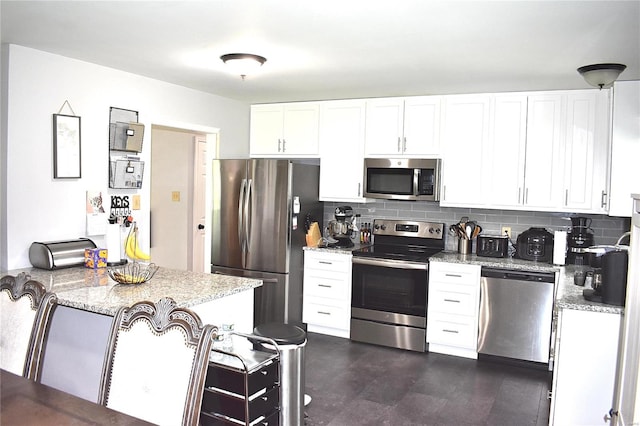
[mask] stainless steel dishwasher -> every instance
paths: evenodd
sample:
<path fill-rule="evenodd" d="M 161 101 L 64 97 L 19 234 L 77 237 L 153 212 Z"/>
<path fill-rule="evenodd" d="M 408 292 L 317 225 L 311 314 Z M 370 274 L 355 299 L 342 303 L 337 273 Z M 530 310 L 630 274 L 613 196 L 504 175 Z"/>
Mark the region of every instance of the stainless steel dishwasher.
<path fill-rule="evenodd" d="M 487 268 L 481 268 L 481 281 L 478 353 L 541 363 L 549 362 L 555 282 L 555 274 L 551 273 Z"/>

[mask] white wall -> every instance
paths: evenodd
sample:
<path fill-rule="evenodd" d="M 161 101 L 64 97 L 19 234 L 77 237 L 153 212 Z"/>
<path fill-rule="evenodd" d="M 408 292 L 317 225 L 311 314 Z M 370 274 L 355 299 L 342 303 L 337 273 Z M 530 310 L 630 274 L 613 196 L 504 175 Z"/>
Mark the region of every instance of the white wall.
<path fill-rule="evenodd" d="M 146 162 L 144 184 L 140 192 L 142 209 L 133 215 L 141 228 L 140 242 L 143 249 L 148 249 L 149 171 L 151 124 L 169 124 L 182 123 L 189 128 L 220 128 L 220 157 L 248 157 L 249 123 L 250 110 L 248 104 L 132 74 L 20 46 L 9 45 L 5 65 L 8 80 L 7 89 L 1 94 L 8 107 L 1 112 L 6 118 L 6 163 L 6 200 L 6 231 L 1 236 L 3 249 L 0 255 L 0 268 L 7 269 L 29 267 L 28 250 L 32 242 L 79 238 L 86 235 L 85 190 L 104 190 L 103 194 L 131 195 L 137 192 L 130 190 L 108 190 L 108 137 L 109 107 L 115 107 L 139 111 L 139 121 L 146 126 L 141 158 Z M 81 116 L 82 148 L 82 179 L 53 179 L 52 152 L 52 114 L 58 113 L 66 99 L 77 115 Z M 104 244 L 103 237 L 91 237 L 99 246 Z M 71 114 L 66 108 L 62 113 Z"/>

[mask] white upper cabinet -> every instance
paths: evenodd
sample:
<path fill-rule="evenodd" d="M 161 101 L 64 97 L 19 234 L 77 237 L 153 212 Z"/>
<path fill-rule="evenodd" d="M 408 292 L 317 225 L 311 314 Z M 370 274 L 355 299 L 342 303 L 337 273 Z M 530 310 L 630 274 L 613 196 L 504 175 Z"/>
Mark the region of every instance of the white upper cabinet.
<path fill-rule="evenodd" d="M 443 148 L 442 205 L 535 210 L 602 213 L 606 211 L 608 100 L 607 91 L 585 90 L 467 96 L 446 96 L 444 104 Z"/>
<path fill-rule="evenodd" d="M 523 94 L 493 96 L 490 124 L 490 147 L 484 159 L 487 164 L 489 176 L 488 187 L 492 189 L 486 194 L 488 206 L 504 207 L 508 208 L 521 205 L 524 188 L 525 153 L 526 145 L 527 96 Z"/>
<path fill-rule="evenodd" d="M 441 96 L 417 96 L 416 97 L 371 99 L 366 101 L 366 126 L 365 157 L 433 157 L 439 155 L 440 129 L 440 112 Z"/>
<path fill-rule="evenodd" d="M 444 105 L 443 150 L 441 205 L 482 205 L 487 202 L 484 193 L 488 170 L 483 161 L 483 156 L 487 151 L 489 140 L 489 117 L 491 97 L 487 95 L 456 95 L 445 97 Z"/>
<path fill-rule="evenodd" d="M 250 139 L 250 157 L 318 157 L 319 123 L 319 102 L 300 102 L 298 103 L 252 105 L 251 110 Z"/>
<path fill-rule="evenodd" d="M 563 145 L 562 124 L 562 106 L 563 96 L 559 94 L 539 94 L 529 96 L 528 101 L 526 155 L 524 197 L 523 204 L 528 207 L 534 208 L 551 208 L 560 207 L 562 202 Z"/>
<path fill-rule="evenodd" d="M 356 202 L 362 202 L 366 201 L 363 197 L 365 109 L 365 100 L 347 100 L 345 101 L 330 101 L 321 103 L 320 116 L 320 184 L 319 195 L 321 201 Z"/>
<path fill-rule="evenodd" d="M 608 212 L 610 216 L 631 217 L 633 203 L 630 194 L 635 193 L 640 193 L 640 173 L 638 169 L 638 160 L 640 156 L 640 81 L 623 81 L 614 83 L 613 94 L 613 110 L 611 152 L 610 194 Z"/>
<path fill-rule="evenodd" d="M 609 131 L 608 120 L 609 91 L 591 90 L 571 92 L 567 96 L 567 114 L 565 130 L 564 193 L 564 208 L 573 211 L 590 211 L 596 213 L 605 213 L 607 209 L 607 179 L 608 135 Z"/>

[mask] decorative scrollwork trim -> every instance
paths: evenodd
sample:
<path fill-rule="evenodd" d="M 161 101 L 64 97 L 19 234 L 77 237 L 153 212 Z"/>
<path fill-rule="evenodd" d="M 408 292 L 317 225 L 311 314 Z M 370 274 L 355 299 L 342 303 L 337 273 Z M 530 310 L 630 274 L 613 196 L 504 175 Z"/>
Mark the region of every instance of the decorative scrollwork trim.
<path fill-rule="evenodd" d="M 6 275 L 0 279 L 0 291 L 8 290 L 11 299 L 15 301 L 26 295 L 30 297 L 32 310 L 38 309 L 43 298 L 47 291 L 43 284 L 33 280 L 29 274 L 23 272 L 15 276 Z"/>

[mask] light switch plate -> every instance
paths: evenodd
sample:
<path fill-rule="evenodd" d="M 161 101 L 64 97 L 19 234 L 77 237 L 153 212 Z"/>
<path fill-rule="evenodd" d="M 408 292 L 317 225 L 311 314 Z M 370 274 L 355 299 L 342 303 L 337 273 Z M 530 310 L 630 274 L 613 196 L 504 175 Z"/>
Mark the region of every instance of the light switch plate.
<path fill-rule="evenodd" d="M 132 209 L 135 210 L 140 210 L 140 195 L 133 195 L 132 198 Z"/>
<path fill-rule="evenodd" d="M 177 202 L 181 201 L 180 200 L 180 191 L 172 191 L 172 201 Z"/>

